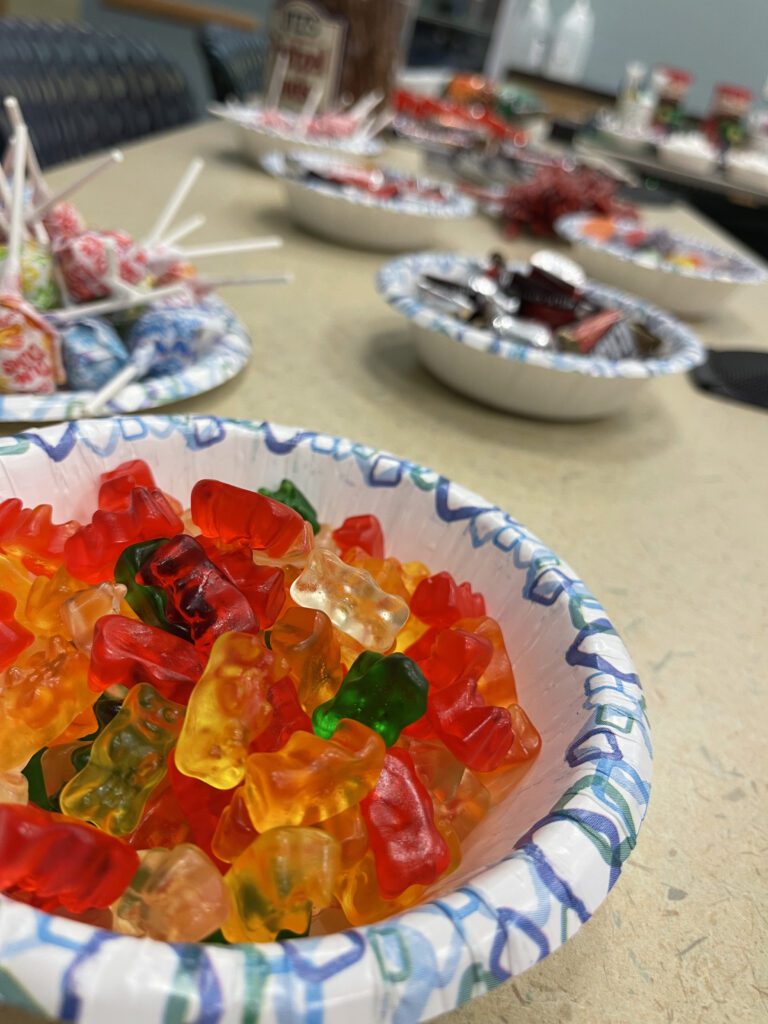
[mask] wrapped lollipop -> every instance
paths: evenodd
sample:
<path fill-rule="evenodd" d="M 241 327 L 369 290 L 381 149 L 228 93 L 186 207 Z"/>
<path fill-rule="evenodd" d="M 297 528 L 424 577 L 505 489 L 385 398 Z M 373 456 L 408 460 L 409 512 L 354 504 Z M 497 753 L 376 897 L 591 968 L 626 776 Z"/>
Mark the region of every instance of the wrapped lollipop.
<path fill-rule="evenodd" d="M 57 247 L 56 254 L 70 294 L 76 302 L 88 302 L 107 297 L 120 290 L 120 284 L 138 286 L 148 275 L 148 261 L 146 251 L 124 232 L 88 230 Z M 117 275 L 112 277 L 110 262 L 112 252 L 116 256 Z"/>
<path fill-rule="evenodd" d="M 95 318 L 86 318 L 67 325 L 61 332 L 62 353 L 68 387 L 73 390 L 96 391 L 114 377 L 129 361 L 129 354 L 121 338 L 110 324 L 103 320 Z"/>
<path fill-rule="evenodd" d="M 25 173 L 27 142 L 27 126 L 19 125 L 14 134 L 14 151 L 13 174 L 7 253 L 0 281 L 0 392 L 24 392 L 51 393 L 64 378 L 59 355 L 59 344 L 56 331 L 21 295 L 21 251 L 23 236 Z"/>
<path fill-rule="evenodd" d="M 146 376 L 161 376 L 167 374 L 177 374 L 204 356 L 215 342 L 226 332 L 227 323 L 224 317 L 203 306 L 166 307 L 151 309 L 141 315 L 131 328 L 126 339 L 132 357 L 151 347 L 153 356 Z"/>
<path fill-rule="evenodd" d="M 23 246 L 20 259 L 20 274 L 22 293 L 25 300 L 41 311 L 57 307 L 61 302 L 61 296 L 54 274 L 54 264 L 49 247 L 35 240 L 27 240 Z M 7 247 L 3 245 L 0 249 L 0 264 L 4 264 L 7 257 Z"/>

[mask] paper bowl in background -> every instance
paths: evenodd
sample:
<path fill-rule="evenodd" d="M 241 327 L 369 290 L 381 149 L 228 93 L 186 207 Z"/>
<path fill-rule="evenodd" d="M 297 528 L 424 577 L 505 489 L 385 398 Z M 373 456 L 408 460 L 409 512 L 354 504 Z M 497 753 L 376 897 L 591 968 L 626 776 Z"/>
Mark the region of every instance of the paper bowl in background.
<path fill-rule="evenodd" d="M 424 273 L 457 280 L 478 269 L 480 259 L 451 253 L 429 252 L 400 257 L 385 265 L 377 276 L 377 288 L 387 302 L 409 321 L 420 358 L 435 376 L 460 392 L 493 407 L 541 419 L 570 421 L 596 419 L 619 412 L 655 377 L 684 372 L 704 361 L 706 355 L 700 342 L 687 327 L 659 309 L 631 295 L 591 282 L 585 289 L 588 295 L 638 316 L 661 338 L 663 345 L 661 358 L 616 360 L 541 350 L 502 338 L 490 330 L 469 326 L 454 316 L 436 310 L 419 299 L 417 285 Z M 522 270 L 525 264 L 511 264 L 512 268 Z"/>
<path fill-rule="evenodd" d="M 261 169 L 263 158 L 270 152 L 300 149 L 320 154 L 332 154 L 354 162 L 366 160 L 379 155 L 384 148 L 377 139 L 364 139 L 316 136 L 301 137 L 294 132 L 283 132 L 270 127 L 259 127 L 257 110 L 244 106 L 214 104 L 208 107 L 210 113 L 230 123 L 233 127 L 235 141 L 245 157 L 255 166 Z"/>
<path fill-rule="evenodd" d="M 296 481 L 327 522 L 370 511 L 382 519 L 389 554 L 448 570 L 485 593 L 489 612 L 500 621 L 514 665 L 521 701 L 542 735 L 542 751 L 505 800 L 494 808 L 467 844 L 465 862 L 420 906 L 378 924 L 321 937 L 251 946 L 168 944 L 122 936 L 45 914 L 0 896 L 0 974 L 3 999 L 42 1014 L 83 1023 L 107 1019 L 113 1024 L 170 1020 L 287 1022 L 314 1021 L 330 1024 L 370 1021 L 412 1024 L 451 1009 L 532 966 L 572 936 L 604 900 L 635 845 L 649 797 L 652 755 L 642 690 L 628 653 L 601 607 L 570 568 L 513 517 L 428 469 L 360 444 L 303 430 L 213 418 L 157 416 L 71 423 L 0 440 L 0 496 L 18 495 L 28 504 L 52 501 L 56 520 L 88 515 L 96 503 L 98 474 L 130 458 L 146 459 L 160 486 L 185 502 L 195 481 L 209 476 L 246 487 L 275 486 L 284 476 Z"/>
<path fill-rule="evenodd" d="M 263 161 L 265 169 L 283 183 L 292 216 L 297 224 L 317 235 L 351 247 L 390 252 L 422 248 L 435 242 L 439 224 L 450 224 L 466 219 L 475 213 L 475 202 L 448 183 L 419 178 L 422 184 L 440 189 L 443 199 L 437 200 L 415 195 L 383 199 L 356 188 L 343 189 L 319 180 L 302 180 L 294 178 L 288 170 L 287 160 L 308 171 L 343 171 L 345 163 L 332 156 L 293 152 L 289 154 L 276 152 L 267 155 Z M 385 169 L 388 180 L 408 180 L 412 176 L 395 170 Z"/>
<path fill-rule="evenodd" d="M 639 294 L 657 305 L 689 319 L 703 319 L 720 311 L 724 303 L 746 286 L 764 284 L 768 279 L 768 271 L 753 260 L 710 243 L 674 232 L 667 232 L 671 240 L 692 253 L 700 255 L 706 264 L 697 268 L 683 267 L 667 261 L 649 264 L 646 257 L 621 240 L 622 234 L 638 230 L 637 221 L 618 218 L 610 220 L 615 235 L 606 241 L 590 233 L 590 225 L 609 218 L 600 218 L 588 213 L 577 213 L 563 216 L 554 224 L 557 233 L 576 247 L 575 257 L 591 277 Z"/>

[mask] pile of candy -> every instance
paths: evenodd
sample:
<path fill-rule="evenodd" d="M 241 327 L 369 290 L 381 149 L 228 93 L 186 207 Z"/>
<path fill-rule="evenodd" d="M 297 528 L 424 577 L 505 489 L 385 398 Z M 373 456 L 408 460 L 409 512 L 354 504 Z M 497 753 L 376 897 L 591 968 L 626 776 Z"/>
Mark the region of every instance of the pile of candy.
<path fill-rule="evenodd" d="M 454 99 L 433 97 L 409 92 L 401 89 L 393 92 L 391 100 L 395 112 L 394 127 L 397 133 L 403 137 L 465 146 L 471 145 L 479 139 L 524 143 L 526 138 L 524 132 L 510 124 L 490 108 L 482 104 L 467 105 Z"/>
<path fill-rule="evenodd" d="M 662 342 L 640 321 L 588 295 L 585 291 L 586 275 L 576 263 L 558 253 L 544 250 L 532 256 L 527 271 L 510 269 L 501 254 L 493 253 L 486 264 L 480 264 L 459 280 L 426 275 L 417 284 L 419 297 L 434 308 L 458 318 L 470 325 L 492 331 L 501 338 L 539 349 L 614 359 L 645 358 L 658 354 Z"/>
<path fill-rule="evenodd" d="M 271 238 L 182 247 L 179 242 L 205 221 L 197 215 L 171 229 L 172 221 L 203 166 L 199 159 L 192 162 L 145 240 L 139 243 L 124 231 L 89 228 L 67 198 L 94 177 L 123 159 L 117 150 L 61 190 L 52 193 L 41 173 L 17 102 L 9 97 L 4 103 L 15 130 L 3 163 L 14 168 L 10 183 L 0 171 L 0 231 L 5 235 L 0 276 L 0 393 L 50 393 L 60 386 L 77 391 L 108 389 L 90 411 L 97 412 L 115 392 L 134 378 L 177 373 L 199 359 L 225 333 L 231 319 L 218 302 L 206 299 L 217 285 L 289 280 L 288 275 L 232 278 L 202 277 L 189 260 L 217 254 L 275 248 L 281 239 Z"/>
<path fill-rule="evenodd" d="M 636 225 L 631 225 L 609 218 L 595 218 L 584 222 L 581 227 L 581 234 L 585 239 L 620 255 L 630 257 L 636 262 L 652 269 L 669 267 L 692 274 L 714 271 L 737 275 L 741 266 L 740 262 L 724 252 L 686 244 L 685 240 L 663 229 L 651 229 Z"/>
<path fill-rule="evenodd" d="M 101 475 L 97 509 L 88 523 L 54 523 L 49 504 L 26 509 L 16 497 L 0 503 L 0 892 L 39 908 L 129 934 L 173 941 L 268 941 L 375 921 L 423 900 L 430 886 L 460 864 L 462 842 L 488 811 L 498 776 L 536 757 L 541 739 L 517 701 L 514 675 L 499 626 L 487 613 L 483 596 L 444 572 L 386 557 L 381 525 L 373 515 L 352 516 L 335 529 L 320 524 L 309 501 L 290 480 L 258 493 L 209 479 L 196 482 L 188 511 L 157 487 L 148 465 L 136 459 Z"/>
<path fill-rule="evenodd" d="M 314 161 L 310 158 L 287 156 L 285 163 L 285 169 L 293 179 L 307 183 L 316 182 L 331 186 L 343 193 L 362 192 L 381 201 L 398 200 L 405 202 L 412 199 L 434 203 L 445 203 L 453 191 L 446 186 L 378 168 L 370 169 L 339 162 L 330 163 Z"/>

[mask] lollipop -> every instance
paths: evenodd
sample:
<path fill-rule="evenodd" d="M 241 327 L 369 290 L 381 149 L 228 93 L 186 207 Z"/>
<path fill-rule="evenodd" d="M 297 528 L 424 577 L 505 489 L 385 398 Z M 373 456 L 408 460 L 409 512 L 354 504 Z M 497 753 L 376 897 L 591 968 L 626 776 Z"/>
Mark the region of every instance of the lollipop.
<path fill-rule="evenodd" d="M 61 332 L 63 360 L 67 378 L 67 384 L 70 389 L 95 391 L 100 388 L 116 374 L 129 360 L 128 351 L 113 327 L 104 320 L 90 318 L 77 321 L 65 327 Z"/>
<path fill-rule="evenodd" d="M 156 376 L 180 373 L 188 366 L 200 359 L 225 332 L 227 324 L 223 317 L 202 306 L 187 306 L 178 308 L 170 307 L 158 308 L 145 312 L 132 326 L 127 336 L 127 344 L 133 358 L 144 359 L 144 352 L 151 349 L 151 362 L 146 376 Z"/>
<path fill-rule="evenodd" d="M 261 251 L 282 247 L 282 239 L 276 236 L 267 236 L 262 238 L 248 238 L 239 240 L 219 242 L 183 247 L 159 244 L 146 250 L 147 268 L 153 274 L 161 278 L 177 263 L 202 258 L 235 253 Z"/>
<path fill-rule="evenodd" d="M 46 310 L 58 306 L 61 300 L 59 288 L 54 276 L 54 264 L 49 247 L 33 239 L 24 243 L 21 253 L 20 266 L 21 287 L 24 299 L 40 310 Z M 7 256 L 7 246 L 0 246 L 0 263 L 5 263 Z"/>
<path fill-rule="evenodd" d="M 68 289 L 73 299 L 79 302 L 87 302 L 110 296 L 116 291 L 121 291 L 121 285 L 138 285 L 147 277 L 147 253 L 128 234 L 118 231 L 88 230 L 56 247 L 56 253 Z M 112 276 L 111 257 L 113 253 L 116 261 L 116 275 Z"/>
<path fill-rule="evenodd" d="M 19 125 L 15 131 L 13 175 L 7 255 L 0 282 L 0 392 L 29 392 L 48 393 L 54 390 L 57 382 L 64 379 L 60 364 L 56 332 L 21 295 L 20 263 L 24 216 L 23 205 L 27 143 L 27 126 Z"/>

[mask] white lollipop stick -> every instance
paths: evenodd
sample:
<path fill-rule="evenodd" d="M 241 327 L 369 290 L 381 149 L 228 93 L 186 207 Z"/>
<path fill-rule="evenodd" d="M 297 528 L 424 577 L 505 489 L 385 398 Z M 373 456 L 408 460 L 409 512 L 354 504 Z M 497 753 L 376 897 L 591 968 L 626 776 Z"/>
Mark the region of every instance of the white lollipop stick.
<path fill-rule="evenodd" d="M 197 230 L 205 224 L 206 220 L 204 215 L 199 214 L 191 217 L 181 223 L 177 228 L 158 240 L 158 244 L 164 247 L 170 247 L 175 243 Z"/>
<path fill-rule="evenodd" d="M 176 250 L 182 257 L 191 259 L 242 252 L 248 252 L 280 248 L 283 244 L 283 239 L 275 236 L 247 239 L 227 242 L 213 243 L 187 247 Z"/>
<path fill-rule="evenodd" d="M 118 150 L 113 150 L 92 167 L 84 172 L 66 186 L 53 193 L 42 203 L 33 209 L 26 219 L 30 223 L 41 219 L 56 205 L 77 191 L 90 181 L 115 164 L 122 162 L 124 158 L 122 152 Z"/>
<path fill-rule="evenodd" d="M 320 83 L 316 83 L 310 91 L 298 119 L 296 127 L 296 134 L 303 137 L 307 132 L 321 102 L 324 86 Z"/>
<path fill-rule="evenodd" d="M 268 91 L 264 103 L 265 109 L 273 109 L 278 106 L 282 93 L 284 83 L 289 64 L 289 56 L 285 53 L 280 53 L 277 57 L 274 65 L 268 88 Z"/>
<path fill-rule="evenodd" d="M 13 177 L 11 197 L 10 218 L 7 245 L 7 254 L 0 283 L 0 294 L 5 295 L 21 296 L 20 277 L 20 263 L 24 229 L 24 201 L 27 140 L 27 128 L 23 124 L 16 128 L 14 136 Z"/>
<path fill-rule="evenodd" d="M 365 124 L 355 134 L 355 138 L 363 141 L 373 138 L 389 125 L 393 119 L 393 115 L 391 111 L 383 111 L 382 113 Z"/>
<path fill-rule="evenodd" d="M 86 402 L 83 408 L 83 416 L 98 415 L 113 397 L 142 373 L 142 366 L 132 361 L 128 363 L 96 393 L 90 401 Z"/>
<path fill-rule="evenodd" d="M 87 317 L 103 315 L 116 312 L 174 296 L 186 290 L 187 285 L 181 281 L 173 284 L 149 291 L 137 291 L 122 296 L 60 309 L 46 311 L 46 317 L 60 323 L 79 320 Z"/>
<path fill-rule="evenodd" d="M 347 111 L 347 116 L 353 119 L 364 120 L 384 98 L 384 94 L 379 90 L 373 90 L 359 98 L 357 102 Z"/>
<path fill-rule="evenodd" d="M 144 245 L 150 245 L 158 240 L 167 229 L 190 191 L 203 168 L 205 162 L 200 158 L 195 158 L 190 163 L 164 207 L 145 241 Z"/>
<path fill-rule="evenodd" d="M 30 138 L 28 136 L 27 157 L 27 167 L 28 173 L 38 193 L 46 199 L 50 194 L 50 190 L 43 176 L 35 150 Z M 21 125 L 26 125 L 19 103 L 15 96 L 7 96 L 4 101 L 4 106 L 10 122 L 14 130 Z"/>
<path fill-rule="evenodd" d="M 220 287 L 258 285 L 264 284 L 293 283 L 296 276 L 290 272 L 283 272 L 270 275 L 248 275 L 236 276 L 216 275 L 200 276 L 189 279 L 189 285 L 195 290 L 211 291 Z"/>

